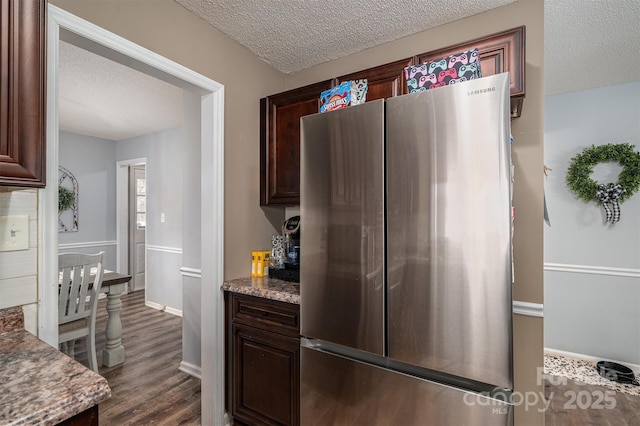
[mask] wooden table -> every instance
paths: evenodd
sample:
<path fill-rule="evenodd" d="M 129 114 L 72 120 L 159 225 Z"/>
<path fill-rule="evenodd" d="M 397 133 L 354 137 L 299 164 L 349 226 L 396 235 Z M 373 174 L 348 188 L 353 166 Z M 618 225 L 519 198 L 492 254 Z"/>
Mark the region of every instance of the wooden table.
<path fill-rule="evenodd" d="M 122 305 L 121 296 L 126 287 L 126 283 L 131 280 L 131 276 L 110 271 L 105 271 L 102 282 L 101 293 L 105 293 L 107 297 L 106 309 L 108 314 L 106 329 L 106 346 L 103 352 L 103 357 L 102 364 L 107 367 L 112 367 L 123 363 L 125 356 L 125 350 L 122 344 L 122 326 L 120 316 Z"/>

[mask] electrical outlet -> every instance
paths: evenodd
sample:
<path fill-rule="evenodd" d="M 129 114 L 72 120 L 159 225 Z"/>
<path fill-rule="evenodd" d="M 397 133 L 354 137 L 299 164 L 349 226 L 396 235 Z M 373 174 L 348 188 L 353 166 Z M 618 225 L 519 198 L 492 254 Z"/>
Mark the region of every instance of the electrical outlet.
<path fill-rule="evenodd" d="M 165 222 L 165 213 L 161 213 L 160 216 L 160 222 L 163 223 Z"/>
<path fill-rule="evenodd" d="M 26 214 L 19 216 L 4 216 L 0 217 L 0 251 L 4 252 L 9 251 L 27 250 L 29 247 L 29 218 Z"/>

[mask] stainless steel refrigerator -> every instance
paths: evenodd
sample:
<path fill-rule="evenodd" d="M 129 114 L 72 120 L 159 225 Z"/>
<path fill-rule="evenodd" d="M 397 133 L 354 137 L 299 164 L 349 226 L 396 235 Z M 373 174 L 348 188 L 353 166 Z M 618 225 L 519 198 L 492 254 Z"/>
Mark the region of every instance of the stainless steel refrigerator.
<path fill-rule="evenodd" d="M 507 73 L 301 118 L 301 148 L 301 425 L 508 425 L 513 423 L 512 311 L 511 196 L 509 81 Z"/>

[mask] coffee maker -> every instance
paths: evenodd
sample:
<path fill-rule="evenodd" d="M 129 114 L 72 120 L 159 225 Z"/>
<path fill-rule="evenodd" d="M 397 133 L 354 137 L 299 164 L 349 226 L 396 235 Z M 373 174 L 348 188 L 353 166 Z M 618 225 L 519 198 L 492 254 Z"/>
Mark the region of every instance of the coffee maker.
<path fill-rule="evenodd" d="M 269 276 L 299 283 L 300 244 L 300 216 L 292 216 L 284 221 L 282 228 L 284 256 L 281 263 L 284 267 L 280 269 L 272 267 L 269 268 Z"/>

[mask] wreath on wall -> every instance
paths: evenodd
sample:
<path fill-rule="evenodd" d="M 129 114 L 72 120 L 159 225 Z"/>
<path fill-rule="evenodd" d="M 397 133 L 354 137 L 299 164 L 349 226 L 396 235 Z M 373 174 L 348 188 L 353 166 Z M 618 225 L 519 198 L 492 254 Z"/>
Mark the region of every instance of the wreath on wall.
<path fill-rule="evenodd" d="M 78 183 L 75 177 L 70 171 L 59 165 L 58 176 L 58 232 L 74 232 L 78 231 Z"/>
<path fill-rule="evenodd" d="M 607 222 L 615 223 L 620 220 L 620 204 L 634 194 L 640 188 L 640 153 L 635 151 L 634 145 L 626 143 L 620 144 L 608 144 L 597 146 L 593 145 L 572 158 L 568 168 L 566 180 L 568 186 L 577 197 L 588 202 L 594 201 L 602 205 L 605 210 Z M 623 168 L 618 178 L 618 182 L 605 184 L 599 183 L 590 178 L 594 166 L 604 162 L 618 162 Z"/>
<path fill-rule="evenodd" d="M 69 209 L 74 206 L 75 200 L 75 196 L 74 192 L 62 186 L 59 186 L 59 193 L 58 202 L 59 212 L 61 212 Z"/>

